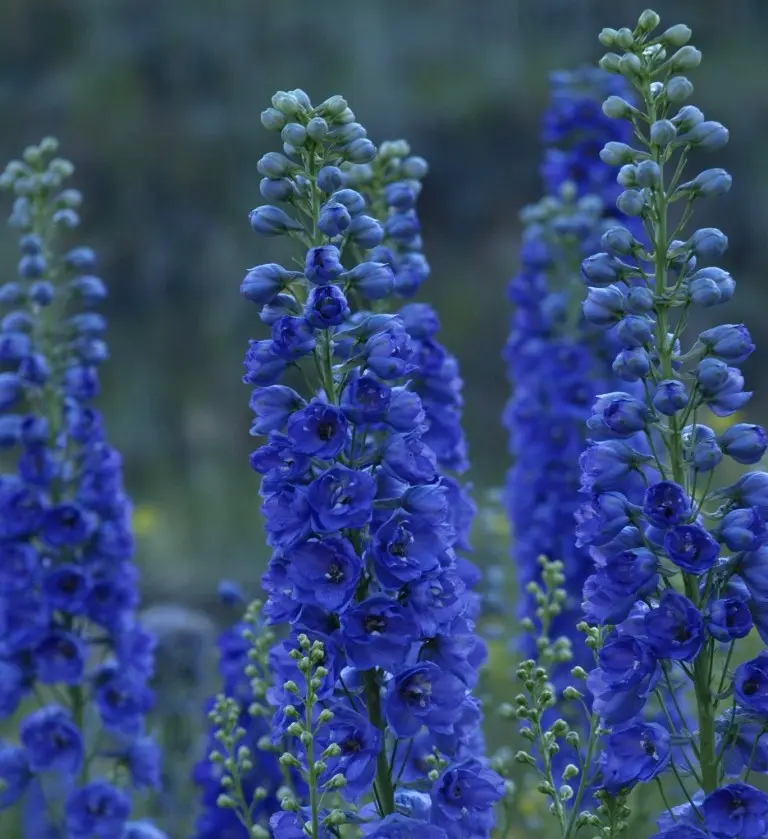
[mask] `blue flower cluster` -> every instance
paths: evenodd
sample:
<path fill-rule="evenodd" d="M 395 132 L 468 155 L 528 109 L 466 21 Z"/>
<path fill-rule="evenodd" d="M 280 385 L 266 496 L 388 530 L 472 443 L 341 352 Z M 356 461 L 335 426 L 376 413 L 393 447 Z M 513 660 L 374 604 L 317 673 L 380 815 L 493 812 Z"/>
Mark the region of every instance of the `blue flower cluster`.
<path fill-rule="evenodd" d="M 519 580 L 521 617 L 534 621 L 537 636 L 543 631 L 539 588 L 542 577 L 540 555 L 563 563 L 565 601 L 556 604 L 545 634 L 570 639 L 575 663 L 588 667 L 593 658 L 576 626 L 581 617 L 581 590 L 592 565 L 588 551 L 575 540 L 573 515 L 581 502 L 579 460 L 585 447 L 585 424 L 594 395 L 614 388 L 618 379 L 611 369 L 613 340 L 582 317 L 578 306 L 582 296 L 580 262 L 594 250 L 602 234 L 615 222 L 613 168 L 601 161 L 596 153 L 606 142 L 627 139 L 631 130 L 604 116 L 599 106 L 604 95 L 624 87 L 623 81 L 597 69 L 552 76 L 552 103 L 545 117 L 544 142 L 548 145 L 543 169 L 548 197 L 523 211 L 524 234 L 521 252 L 522 269 L 509 284 L 509 296 L 515 307 L 505 358 L 514 391 L 503 418 L 510 433 L 510 448 L 514 461 L 506 481 L 506 502 L 513 533 L 513 555 Z M 550 673 L 561 688 L 568 672 L 561 665 Z M 534 638 L 527 637 L 527 654 L 535 654 Z"/>
<path fill-rule="evenodd" d="M 589 288 L 582 312 L 591 325 L 613 330 L 621 346 L 613 369 L 628 386 L 600 395 L 587 422 L 593 441 L 583 461 L 583 489 L 589 496 L 578 514 L 577 534 L 596 562 L 584 589 L 584 609 L 597 651 L 597 666 L 587 678 L 595 715 L 609 733 L 601 740 L 600 763 L 605 800 L 621 800 L 631 788 L 671 770 L 689 801 L 684 815 L 671 815 L 660 836 L 758 837 L 768 830 L 768 795 L 745 783 L 752 772 L 768 771 L 761 735 L 768 721 L 766 655 L 740 665 L 732 678 L 728 667 L 735 648 L 754 626 L 767 641 L 765 557 L 768 473 L 749 470 L 733 484 L 711 491 L 714 470 L 725 456 L 746 466 L 758 464 L 766 450 L 766 434 L 760 426 L 738 422 L 719 435 L 704 423 L 703 410 L 729 418 L 750 399 L 739 366 L 755 348 L 744 325 L 724 324 L 706 330 L 685 346 L 689 312 L 726 303 L 736 287 L 728 272 L 711 264 L 727 250 L 727 236 L 712 227 L 684 233 L 696 200 L 726 193 L 732 178 L 723 169 L 707 169 L 686 181 L 685 165 L 694 152 L 718 150 L 728 141 L 728 129 L 685 102 L 694 88 L 684 73 L 700 64 L 701 52 L 688 44 L 691 29 L 679 24 L 654 37 L 659 15 L 647 10 L 635 29 L 603 30 L 600 41 L 609 49 L 600 66 L 632 83 L 638 94 L 637 104 L 613 94 L 602 104 L 605 115 L 632 125 L 636 143 L 608 142 L 600 154 L 605 164 L 620 166 L 618 210 L 643 222 L 649 242 L 639 241 L 628 228 L 619 225 L 603 235 L 602 250 L 584 261 L 582 271 Z M 695 722 L 689 726 L 676 698 L 682 684 L 696 694 Z M 628 497 L 621 484 L 631 474 L 645 483 L 641 500 Z M 643 722 L 643 714 L 654 707 L 664 715 L 665 724 Z M 682 783 L 679 769 L 700 790 L 695 796 Z M 647 447 L 641 450 L 632 443 L 636 434 L 645 436 Z M 723 786 L 726 774 L 742 779 Z M 680 211 L 673 215 L 669 205 L 680 202 Z"/>
<path fill-rule="evenodd" d="M 61 238 L 78 224 L 79 192 L 62 186 L 73 170 L 69 161 L 54 157 L 58 144 L 49 138 L 25 151 L 24 160 L 10 163 L 0 181 L 17 195 L 10 223 L 20 231 L 18 279 L 0 286 L 0 303 L 5 310 L 0 325 L 0 435 L 4 469 L 0 477 L 0 719 L 9 719 L 19 711 L 18 743 L 0 742 L 0 810 L 27 803 L 28 834 L 47 839 L 117 839 L 161 836 L 150 824 L 129 821 L 131 808 L 130 789 L 144 790 L 158 786 L 159 749 L 145 731 L 144 718 L 153 703 L 148 681 L 152 673 L 154 638 L 136 621 L 137 573 L 132 561 L 131 505 L 123 486 L 121 457 L 106 439 L 100 414 L 90 405 L 99 390 L 97 369 L 107 356 L 104 318 L 92 309 L 107 296 L 103 281 L 96 274 L 96 256 L 89 247 L 61 250 Z M 108 769 L 109 781 L 93 774 Z"/>
<path fill-rule="evenodd" d="M 250 213 L 251 228 L 264 236 L 288 235 L 303 248 L 299 271 L 272 263 L 251 268 L 240 287 L 244 296 L 261 307 L 261 319 L 271 330 L 271 338 L 252 341 L 245 359 L 245 383 L 252 385 L 253 434 L 267 439 L 250 457 L 251 467 L 261 475 L 262 514 L 273 555 L 261 584 L 268 596 L 263 612 L 272 624 L 288 624 L 289 636 L 272 647 L 266 667 L 272 681 L 266 697 L 275 711 L 271 726 L 273 745 L 285 750 L 280 764 L 296 770 L 307 790 L 294 791 L 269 821 L 275 839 L 304 835 L 302 824 L 318 839 L 348 820 L 357 820 L 369 836 L 386 839 L 422 831 L 433 837 L 489 837 L 494 807 L 504 786 L 484 761 L 479 702 L 472 694 L 486 650 L 474 631 L 476 569 L 455 552 L 466 547 L 473 509 L 461 486 L 442 471 L 465 467 L 464 440 L 460 429 L 461 383 L 454 359 L 434 340 L 440 324 L 429 306 L 410 303 L 398 315 L 385 312 L 389 296 L 412 296 L 427 276 L 415 206 L 426 164 L 401 143 L 385 144 L 379 153 L 339 95 L 314 107 L 303 91 L 278 92 L 261 118 L 265 127 L 281 133 L 283 153 L 270 152 L 259 160 L 262 196 L 269 202 Z M 303 395 L 281 380 L 290 370 L 292 383 L 303 381 Z M 255 816 L 249 810 L 241 836 Z"/>

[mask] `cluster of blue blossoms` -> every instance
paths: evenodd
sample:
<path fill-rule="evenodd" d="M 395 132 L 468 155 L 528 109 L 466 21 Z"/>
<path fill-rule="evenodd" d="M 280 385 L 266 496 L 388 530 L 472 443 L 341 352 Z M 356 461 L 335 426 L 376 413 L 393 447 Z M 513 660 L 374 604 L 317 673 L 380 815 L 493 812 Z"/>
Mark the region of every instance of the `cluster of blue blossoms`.
<path fill-rule="evenodd" d="M 341 825 L 356 823 L 369 839 L 389 839 L 421 833 L 434 839 L 487 838 L 504 784 L 485 762 L 479 702 L 472 695 L 486 648 L 474 631 L 477 572 L 457 551 L 466 550 L 474 508 L 462 485 L 448 473 L 466 469 L 466 448 L 461 426 L 461 382 L 456 361 L 435 339 L 440 323 L 430 306 L 410 302 L 389 314 L 390 300 L 412 297 L 430 273 L 422 248 L 416 202 L 427 165 L 401 141 L 374 146 L 339 95 L 314 107 L 303 91 L 278 92 L 261 118 L 265 128 L 281 133 L 283 153 L 270 152 L 259 160 L 262 196 L 269 202 L 250 213 L 251 226 L 259 235 L 292 237 L 303 249 L 295 269 L 272 263 L 250 269 L 240 289 L 246 298 L 261 307 L 261 319 L 271 330 L 271 338 L 252 341 L 245 359 L 245 382 L 252 385 L 253 434 L 267 439 L 250 457 L 251 467 L 261 475 L 262 514 L 273 555 L 261 585 L 268 596 L 262 612 L 270 625 L 288 624 L 288 636 L 271 647 L 264 661 L 242 667 L 249 654 L 240 629 L 226 636 L 223 659 L 248 675 L 240 705 L 254 722 L 241 717 L 239 737 L 248 737 L 272 760 L 264 733 L 281 756 L 269 772 L 256 770 L 263 758 L 249 756 L 244 769 L 254 776 L 245 796 L 231 796 L 233 761 L 208 776 L 200 836 L 247 836 L 257 830 L 276 794 L 283 805 L 268 821 L 275 839 L 336 836 Z M 264 681 L 272 722 L 265 724 L 261 699 Z M 237 697 L 242 675 L 226 684 L 228 697 Z M 226 719 L 220 699 L 216 727 Z"/>
<path fill-rule="evenodd" d="M 144 719 L 153 702 L 147 682 L 152 674 L 154 638 L 136 622 L 137 572 L 132 562 L 131 505 L 123 487 L 121 457 L 106 439 L 100 414 L 90 405 L 99 390 L 97 369 L 107 356 L 104 318 L 92 309 L 107 296 L 103 281 L 95 274 L 96 256 L 89 247 L 61 250 L 60 241 L 78 222 L 79 192 L 62 186 L 73 170 L 69 161 L 54 157 L 57 144 L 49 138 L 7 167 L 0 184 L 16 193 L 10 224 L 20 231 L 18 279 L 0 285 L 0 303 L 5 310 L 0 325 L 0 440 L 3 468 L 0 477 L 0 720 L 18 715 L 18 743 L 0 742 L 0 810 L 22 806 L 25 835 L 39 839 L 157 839 L 163 835 L 146 822 L 130 822 L 131 791 L 156 788 L 159 778 L 159 751 L 145 730 Z"/>
<path fill-rule="evenodd" d="M 588 288 L 582 316 L 592 326 L 609 331 L 619 346 L 612 368 L 622 385 L 597 397 L 586 424 L 591 438 L 581 460 L 581 488 L 587 499 L 576 513 L 576 538 L 588 550 L 595 567 L 583 586 L 584 630 L 597 662 L 589 674 L 577 667 L 572 675 L 585 679 L 591 700 L 592 725 L 583 763 L 566 769 L 564 777 L 583 776 L 575 802 L 580 803 L 586 783 L 597 784 L 598 811 L 565 815 L 557 806 L 573 797 L 572 787 L 553 790 L 550 777 L 544 785 L 567 836 L 586 823 L 612 837 L 625 829 L 630 812 L 626 798 L 636 784 L 657 781 L 667 808 L 655 839 L 688 839 L 765 836 L 768 829 L 768 795 L 747 783 L 752 773 L 768 772 L 768 701 L 767 654 L 728 670 L 739 644 L 754 628 L 768 642 L 766 567 L 768 473 L 748 470 L 734 483 L 712 489 L 714 471 L 725 457 L 748 467 L 761 461 L 768 445 L 763 428 L 739 421 L 719 434 L 703 422 L 703 412 L 730 418 L 750 399 L 738 366 L 755 350 L 747 329 L 741 324 L 723 324 L 703 331 L 686 347 L 686 326 L 693 307 L 710 308 L 730 301 L 736 284 L 727 272 L 710 264 L 725 252 L 728 242 L 721 230 L 706 228 L 684 233 L 696 200 L 727 193 L 732 179 L 723 169 L 707 169 L 686 181 L 685 167 L 693 152 L 719 150 L 728 140 L 728 130 L 686 102 L 694 88 L 683 73 L 699 65 L 701 53 L 687 43 L 692 31 L 681 24 L 653 37 L 659 15 L 646 10 L 635 29 L 602 30 L 600 42 L 612 51 L 601 60 L 601 68 L 633 85 L 635 102 L 613 93 L 602 103 L 605 116 L 631 126 L 632 142 L 610 141 L 599 154 L 605 165 L 619 167 L 617 208 L 623 215 L 642 222 L 642 233 L 619 224 L 604 232 L 600 251 L 583 260 L 582 273 Z M 522 696 L 522 717 L 538 722 L 538 711 Z M 628 478 L 643 488 L 639 498 L 627 490 Z M 667 794 L 684 799 L 680 806 L 670 807 Z M 693 710 L 685 706 L 686 693 L 696 699 Z M 581 697 L 573 687 L 566 696 Z M 545 694 L 542 707 L 554 700 Z"/>
<path fill-rule="evenodd" d="M 599 159 L 598 152 L 607 142 L 629 140 L 632 128 L 605 117 L 600 106 L 604 96 L 627 91 L 624 80 L 587 67 L 572 73 L 557 73 L 552 76 L 552 103 L 545 116 L 543 139 L 547 146 L 542 171 L 548 194 L 541 202 L 522 211 L 524 231 L 521 253 L 522 269 L 509 283 L 509 296 L 515 307 L 505 357 L 514 391 L 504 415 L 514 462 L 507 475 L 506 504 L 514 535 L 512 551 L 518 578 L 521 617 L 534 622 L 533 633 L 522 638 L 527 653 L 535 652 L 535 639 L 543 630 L 539 592 L 542 579 L 541 557 L 562 563 L 564 599 L 549 610 L 548 635 L 568 639 L 573 663 L 588 667 L 593 657 L 576 627 L 581 619 L 581 593 L 592 564 L 587 549 L 575 541 L 573 517 L 581 502 L 579 459 L 584 449 L 587 421 L 595 394 L 616 389 L 619 379 L 612 369 L 616 340 L 584 318 L 579 307 L 583 296 L 580 269 L 582 260 L 597 249 L 602 234 L 617 223 L 614 169 Z M 569 670 L 561 665 L 549 673 L 560 688 L 567 684 Z"/>

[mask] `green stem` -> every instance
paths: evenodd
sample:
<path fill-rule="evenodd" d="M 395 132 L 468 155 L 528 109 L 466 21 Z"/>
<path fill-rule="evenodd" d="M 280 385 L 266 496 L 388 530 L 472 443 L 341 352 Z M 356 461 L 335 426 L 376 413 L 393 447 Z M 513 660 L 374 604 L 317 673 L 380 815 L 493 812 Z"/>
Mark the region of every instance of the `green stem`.
<path fill-rule="evenodd" d="M 377 767 L 375 784 L 383 817 L 395 812 L 394 790 L 385 746 L 383 744 L 377 756 Z M 386 729 L 382 718 L 379 687 L 375 670 L 368 670 L 363 675 L 364 686 L 369 719 L 373 725 L 381 731 L 384 739 Z"/>

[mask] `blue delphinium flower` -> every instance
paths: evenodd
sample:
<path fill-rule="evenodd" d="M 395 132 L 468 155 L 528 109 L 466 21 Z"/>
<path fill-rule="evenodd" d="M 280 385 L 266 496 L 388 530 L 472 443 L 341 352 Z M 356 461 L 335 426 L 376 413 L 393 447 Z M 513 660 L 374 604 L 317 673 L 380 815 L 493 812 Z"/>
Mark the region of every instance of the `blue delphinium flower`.
<path fill-rule="evenodd" d="M 248 644 L 272 631 L 262 626 L 245 646 L 250 666 L 227 653 L 221 657 L 227 698 L 217 701 L 213 716 L 230 756 L 215 752 L 225 778 L 258 776 L 253 750 L 260 732 L 247 743 L 249 759 L 241 761 L 237 744 L 262 720 L 263 699 L 272 707 L 271 747 L 298 780 L 289 813 L 271 815 L 269 825 L 277 839 L 290 839 L 306 822 L 314 839 L 345 823 L 344 801 L 358 806 L 367 833 L 390 835 L 399 812 L 429 829 L 431 808 L 403 811 L 398 790 L 410 756 L 410 740 L 424 734 L 439 771 L 472 759 L 466 774 L 494 778 L 483 762 L 479 706 L 471 694 L 485 650 L 474 632 L 476 571 L 456 553 L 465 548 L 473 509 L 461 486 L 444 471 L 464 469 L 464 443 L 459 424 L 461 380 L 452 358 L 433 340 L 440 324 L 424 304 L 408 304 L 400 314 L 387 313 L 389 296 L 412 297 L 428 274 L 414 204 L 427 166 L 399 143 L 377 152 L 341 96 L 313 106 L 303 90 L 277 93 L 261 121 L 282 134 L 284 154 L 270 153 L 259 162 L 264 199 L 283 202 L 284 210 L 267 204 L 251 212 L 251 226 L 262 235 L 290 235 L 301 247 L 300 272 L 272 264 L 250 270 L 241 289 L 246 298 L 261 305 L 261 320 L 271 327 L 271 338 L 252 341 L 245 359 L 245 382 L 253 386 L 254 434 L 266 437 L 249 461 L 260 476 L 267 541 L 274 552 L 262 582 L 267 598 L 262 611 L 270 624 L 289 624 L 287 637 L 256 662 Z M 264 826 L 275 783 L 263 768 L 257 807 L 232 797 L 231 786 L 205 782 L 206 803 L 219 800 L 233 838 Z M 495 792 L 466 805 L 473 816 L 452 837 L 489 836 Z M 305 385 L 301 394 L 279 381 L 289 366 L 300 370 Z M 217 818 L 208 806 L 198 835 L 208 836 Z"/>
<path fill-rule="evenodd" d="M 63 185 L 74 169 L 68 161 L 54 157 L 58 143 L 48 138 L 8 166 L 0 182 L 16 194 L 10 225 L 20 230 L 18 280 L 5 283 L 0 291 L 5 314 L 0 323 L 0 422 L 5 471 L 0 476 L 0 717 L 9 718 L 25 703 L 40 703 L 49 685 L 59 702 L 26 711 L 18 726 L 19 748 L 3 745 L 0 771 L 5 781 L 0 810 L 21 802 L 28 787 L 32 796 L 44 796 L 47 807 L 36 809 L 34 829 L 72 837 L 121 837 L 132 807 L 126 786 L 151 787 L 159 782 L 159 751 L 145 732 L 145 716 L 153 701 L 148 682 L 152 674 L 154 637 L 137 622 L 137 571 L 132 562 L 131 504 L 123 485 L 121 456 L 107 441 L 100 413 L 90 404 L 99 391 L 98 368 L 107 357 L 104 318 L 92 309 L 106 297 L 106 286 L 96 274 L 96 254 L 88 247 L 65 248 L 67 230 L 77 227 L 80 193 Z M 106 768 L 111 781 L 92 777 Z"/>
<path fill-rule="evenodd" d="M 624 89 L 624 83 L 603 72 L 590 69 L 554 75 L 552 82 L 552 101 L 545 118 L 544 141 L 547 148 L 543 172 L 548 195 L 540 203 L 523 211 L 522 270 L 510 281 L 509 294 L 515 308 L 505 355 L 514 392 L 507 406 L 504 421 L 510 433 L 510 449 L 514 460 L 506 481 L 506 500 L 513 533 L 512 551 L 521 592 L 521 616 L 542 631 L 541 608 L 536 589 L 543 578 L 539 557 L 562 562 L 564 600 L 556 604 L 545 631 L 551 638 L 564 637 L 571 640 L 573 663 L 588 666 L 592 656 L 575 628 L 580 618 L 581 589 L 592 567 L 588 552 L 575 538 L 574 514 L 579 505 L 579 459 L 584 449 L 585 424 L 594 395 L 615 389 L 619 380 L 611 369 L 611 340 L 578 312 L 583 293 L 579 275 L 580 262 L 594 249 L 603 232 L 615 222 L 613 170 L 596 156 L 607 141 L 625 139 L 630 130 L 603 116 L 599 102 L 608 93 Z M 588 449 L 583 456 L 586 473 L 600 472 L 604 490 L 623 489 L 636 478 L 644 456 L 627 445 L 627 453 L 618 449 L 594 464 L 595 449 Z M 596 304 L 600 325 L 613 326 L 619 318 L 608 300 Z M 567 670 L 560 664 L 551 674 L 560 690 L 567 684 Z M 534 641 L 525 640 L 527 654 L 535 655 Z"/>
<path fill-rule="evenodd" d="M 766 641 L 764 552 L 767 475 L 750 471 L 733 484 L 712 491 L 713 471 L 724 456 L 744 464 L 757 464 L 765 450 L 765 433 L 758 427 L 742 422 L 720 435 L 706 426 L 702 408 L 729 417 L 748 400 L 739 366 L 755 348 L 744 325 L 724 324 L 690 339 L 686 327 L 693 306 L 714 306 L 731 298 L 735 283 L 725 271 L 706 265 L 724 253 L 728 240 L 718 229 L 685 230 L 697 199 L 727 192 L 731 176 L 716 168 L 684 181 L 686 162 L 700 150 L 717 150 L 728 141 L 727 129 L 684 102 L 694 89 L 683 74 L 698 65 L 702 54 L 688 43 L 692 31 L 681 24 L 654 36 L 660 17 L 650 10 L 643 13 L 635 29 L 603 30 L 599 39 L 610 51 L 601 61 L 602 68 L 632 83 L 637 95 L 634 104 L 614 94 L 603 105 L 604 113 L 633 127 L 633 143 L 608 142 L 599 154 L 606 164 L 619 166 L 617 209 L 643 222 L 647 244 L 642 244 L 624 225 L 609 231 L 601 239 L 602 250 L 583 261 L 582 272 L 589 289 L 582 313 L 596 327 L 612 330 L 618 348 L 613 370 L 627 384 L 597 398 L 587 424 L 592 438 L 581 485 L 586 498 L 578 517 L 577 535 L 596 563 L 584 590 L 587 642 L 596 649 L 598 666 L 586 678 L 593 709 L 589 749 L 600 753 L 603 812 L 623 812 L 629 788 L 670 770 L 674 775 L 660 784 L 671 793 L 676 785 L 689 804 L 679 829 L 660 819 L 661 836 L 760 836 L 765 834 L 768 797 L 746 783 L 751 773 L 768 770 L 758 739 L 767 720 L 765 653 L 740 665 L 733 677 L 728 668 L 737 642 L 755 624 Z M 640 499 L 613 483 L 623 464 L 642 464 L 644 487 Z M 688 686 L 696 700 L 692 721 L 687 719 L 677 697 Z M 745 759 L 739 746 L 750 731 L 753 750 Z M 725 774 L 744 772 L 741 782 L 721 786 Z M 646 447 L 633 454 L 638 433 L 645 437 Z"/>

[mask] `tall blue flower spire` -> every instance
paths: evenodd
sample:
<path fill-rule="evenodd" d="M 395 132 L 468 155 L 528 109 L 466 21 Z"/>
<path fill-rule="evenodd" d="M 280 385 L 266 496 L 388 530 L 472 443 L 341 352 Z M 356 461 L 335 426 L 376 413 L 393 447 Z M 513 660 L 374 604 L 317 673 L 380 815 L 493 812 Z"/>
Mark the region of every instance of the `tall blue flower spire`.
<path fill-rule="evenodd" d="M 106 287 L 96 273 L 97 257 L 89 247 L 64 245 L 78 222 L 79 192 L 64 186 L 74 169 L 68 161 L 54 157 L 58 143 L 48 138 L 25 151 L 23 160 L 10 162 L 0 180 L 16 196 L 10 223 L 20 232 L 18 279 L 0 286 L 0 303 L 5 311 L 0 324 L 0 444 L 3 450 L 3 470 L 0 476 L 0 718 L 8 719 L 24 706 L 15 742 L 0 743 L 0 809 L 25 806 L 28 835 L 81 839 L 93 836 L 119 839 L 126 829 L 141 837 L 142 823 L 130 824 L 131 791 L 156 787 L 159 779 L 159 752 L 144 728 L 144 718 L 153 701 L 147 682 L 152 674 L 154 638 L 136 621 L 137 571 L 132 561 L 131 504 L 123 486 L 121 456 L 108 442 L 99 412 L 91 405 L 99 390 L 98 368 L 107 357 L 104 318 L 94 309 L 106 296 Z"/>
<path fill-rule="evenodd" d="M 585 447 L 585 423 L 595 394 L 613 389 L 617 380 L 612 368 L 611 339 L 583 318 L 579 307 L 584 295 L 580 275 L 580 262 L 597 248 L 602 234 L 615 222 L 615 170 L 600 160 L 597 153 L 607 141 L 629 139 L 630 129 L 606 117 L 599 106 L 603 96 L 625 88 L 623 81 L 599 70 L 584 68 L 571 73 L 557 73 L 552 76 L 552 100 L 544 120 L 545 157 L 542 170 L 547 196 L 521 213 L 524 227 L 520 271 L 509 283 L 509 296 L 515 308 L 505 355 L 514 392 L 504 413 L 513 461 L 506 483 L 506 501 L 513 534 L 512 555 L 516 566 L 522 618 L 542 633 L 542 558 L 562 564 L 560 589 L 563 598 L 549 608 L 546 631 L 553 640 L 560 637 L 570 640 L 575 663 L 588 666 L 592 656 L 575 628 L 580 619 L 581 590 L 593 564 L 586 549 L 576 541 L 574 514 L 581 501 L 579 460 Z M 555 667 L 556 682 L 567 676 L 567 667 Z M 534 638 L 526 637 L 529 655 L 535 652 Z"/>
<path fill-rule="evenodd" d="M 259 161 L 262 196 L 269 202 L 250 212 L 251 227 L 261 235 L 290 237 L 301 249 L 294 269 L 271 263 L 249 270 L 240 291 L 258 306 L 272 337 L 252 342 L 245 358 L 245 382 L 252 386 L 253 434 L 264 439 L 249 461 L 261 478 L 262 511 L 273 556 L 262 582 L 267 598 L 262 611 L 270 624 L 287 624 L 287 636 L 244 672 L 259 682 L 244 696 L 251 708 L 270 706 L 272 744 L 293 780 L 268 824 L 277 839 L 300 836 L 303 824 L 312 839 L 327 837 L 343 823 L 358 822 L 376 839 L 421 832 L 436 839 L 490 836 L 493 803 L 503 794 L 502 780 L 486 766 L 479 729 L 480 707 L 472 692 L 486 650 L 474 631 L 476 571 L 456 553 L 465 546 L 472 509 L 457 483 L 442 470 L 464 468 L 463 436 L 453 428 L 460 419 L 460 378 L 447 353 L 433 341 L 439 325 L 433 312 L 421 304 L 407 304 L 399 314 L 390 313 L 390 297 L 411 298 L 428 275 L 414 204 L 427 166 L 400 142 L 376 149 L 339 95 L 314 107 L 303 90 L 277 93 L 261 120 L 267 128 L 281 133 L 283 153 L 270 152 Z M 231 793 L 254 760 L 239 761 L 233 704 L 223 696 L 214 711 L 214 722 L 229 746 L 213 755 L 225 772 L 212 797 L 242 820 L 244 836 L 265 829 L 251 797 Z M 282 382 L 290 368 L 295 389 Z"/>

